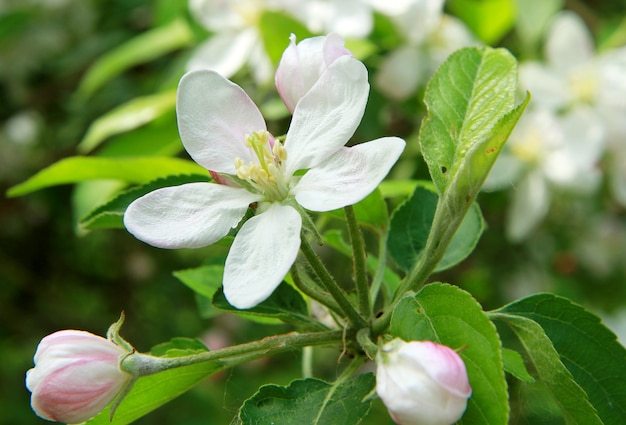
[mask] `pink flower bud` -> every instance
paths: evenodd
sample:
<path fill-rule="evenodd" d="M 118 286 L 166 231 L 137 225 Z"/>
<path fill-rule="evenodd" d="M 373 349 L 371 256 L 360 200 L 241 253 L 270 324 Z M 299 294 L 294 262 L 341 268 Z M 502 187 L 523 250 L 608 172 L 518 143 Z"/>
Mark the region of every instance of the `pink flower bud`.
<path fill-rule="evenodd" d="M 351 52 L 345 48 L 343 38 L 337 34 L 307 38 L 296 45 L 296 38 L 293 33 L 290 38 L 290 44 L 284 52 L 275 75 L 275 81 L 276 87 L 284 103 L 292 114 L 295 109 L 296 104 L 312 87 L 326 70 L 337 58 L 347 55 L 352 57 Z"/>
<path fill-rule="evenodd" d="M 380 349 L 377 356 L 377 381 L 376 390 L 395 422 L 402 425 L 451 425 L 461 418 L 467 406 L 467 399 L 472 395 L 465 366 L 459 355 L 451 348 L 428 341 L 416 341 L 406 342 L 395 338 Z"/>
<path fill-rule="evenodd" d="M 121 370 L 119 366 L 121 356 L 128 354 L 125 349 L 104 338 L 87 332 L 74 330 L 62 330 L 47 336 L 41 340 L 34 357 L 35 368 L 29 370 L 26 375 L 26 386 L 32 392 L 31 405 L 36 414 L 42 418 L 72 424 L 82 423 L 94 416 L 104 409 L 129 382 L 133 378 L 130 374 Z"/>

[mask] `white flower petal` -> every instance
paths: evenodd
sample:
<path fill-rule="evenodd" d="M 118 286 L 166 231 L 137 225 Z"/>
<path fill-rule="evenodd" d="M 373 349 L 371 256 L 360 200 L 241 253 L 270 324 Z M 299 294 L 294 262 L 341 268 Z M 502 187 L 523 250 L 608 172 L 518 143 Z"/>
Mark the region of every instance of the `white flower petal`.
<path fill-rule="evenodd" d="M 236 236 L 226 260 L 223 281 L 224 293 L 229 303 L 237 308 L 242 309 L 252 308 L 269 297 L 283 279 L 296 259 L 300 245 L 301 217 L 294 208 L 274 203 L 265 211 L 247 221 L 242 227 Z"/>
<path fill-rule="evenodd" d="M 186 74 L 180 81 L 177 94 L 177 105 L 178 125 L 181 138 L 186 150 L 197 163 L 212 171 L 231 174 L 235 174 L 234 160 L 238 157 L 247 162 L 255 158 L 251 150 L 245 146 L 244 142 L 246 134 L 267 129 L 264 120 L 256 105 L 240 87 L 213 71 L 205 70 L 197 70 Z"/>
<path fill-rule="evenodd" d="M 290 127 L 287 134 L 285 144 L 288 154 L 286 162 L 286 172 L 288 176 L 298 170 L 311 168 L 331 155 L 348 141 L 358 126 L 363 115 L 369 93 L 369 86 L 366 68 L 361 62 L 348 56 L 341 56 L 334 61 L 316 83 L 297 104 Z"/>
<path fill-rule="evenodd" d="M 520 183 L 513 195 L 513 200 L 507 215 L 506 231 L 508 239 L 514 242 L 519 242 L 526 238 L 548 213 L 550 201 L 550 196 L 548 188 L 542 174 L 538 171 L 534 171 L 526 176 Z"/>
<path fill-rule="evenodd" d="M 592 58 L 594 54 L 594 50 L 593 39 L 583 20 L 574 12 L 565 11 L 557 15 L 552 24 L 546 40 L 546 56 L 551 65 L 562 71 L 566 71 L 584 63 Z"/>
<path fill-rule="evenodd" d="M 258 201 L 260 197 L 243 189 L 210 183 L 199 182 L 164 188 L 153 191 L 131 203 L 124 214 L 124 224 L 129 232 L 139 239 L 151 245 L 163 248 L 196 248 L 210 245 L 225 236 L 231 228 L 235 227 L 244 215 L 250 203 Z"/>
<path fill-rule="evenodd" d="M 520 84 L 524 90 L 530 91 L 534 103 L 540 107 L 552 109 L 558 109 L 568 104 L 572 99 L 573 95 L 565 78 L 557 72 L 538 63 L 534 62 L 528 62 L 520 65 L 519 70 L 519 76 Z"/>
<path fill-rule="evenodd" d="M 307 209 L 314 211 L 327 211 L 339 208 L 359 202 L 374 190 L 386 175 L 395 163 L 405 147 L 405 142 L 401 139 L 394 137 L 388 137 L 379 139 L 347 148 L 342 148 L 327 160 L 318 166 L 309 170 L 301 179 L 293 190 L 297 202 Z"/>
<path fill-rule="evenodd" d="M 406 99 L 416 91 L 419 85 L 423 83 L 426 77 L 426 58 L 421 57 L 419 49 L 413 46 L 408 45 L 399 48 L 389 54 L 383 61 L 378 71 L 375 76 L 375 82 L 376 88 L 389 97 L 396 100 L 402 100 Z"/>
<path fill-rule="evenodd" d="M 188 71 L 203 69 L 213 70 L 226 77 L 230 77 L 243 67 L 250 55 L 255 45 L 259 39 L 258 33 L 254 30 L 245 30 L 247 31 L 218 33 L 214 35 L 198 46 L 185 66 Z"/>
<path fill-rule="evenodd" d="M 519 180 L 524 169 L 523 163 L 516 157 L 504 151 L 497 159 L 487 177 L 483 185 L 482 190 L 487 191 L 492 191 L 509 188 L 510 187 Z"/>

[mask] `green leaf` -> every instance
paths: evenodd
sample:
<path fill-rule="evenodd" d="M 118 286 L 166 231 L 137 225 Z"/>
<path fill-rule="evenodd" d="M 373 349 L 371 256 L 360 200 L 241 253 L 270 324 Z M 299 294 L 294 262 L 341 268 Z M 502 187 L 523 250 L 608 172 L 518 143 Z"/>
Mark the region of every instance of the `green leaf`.
<path fill-rule="evenodd" d="M 298 42 L 313 35 L 301 22 L 283 13 L 275 11 L 265 10 L 260 17 L 259 28 L 265 49 L 273 64 L 278 65 L 284 51 L 290 42 L 289 38 L 292 33 L 295 34 Z"/>
<path fill-rule="evenodd" d="M 502 353 L 503 358 L 504 370 L 512 375 L 521 381 L 528 383 L 534 383 L 535 379 L 529 374 L 525 366 L 524 361 L 520 353 L 514 350 L 506 348 L 503 348 Z"/>
<path fill-rule="evenodd" d="M 467 25 L 481 40 L 487 44 L 492 44 L 498 41 L 511 30 L 516 20 L 517 5 L 515 0 L 449 0 L 447 5 L 451 12 L 463 20 Z"/>
<path fill-rule="evenodd" d="M 234 313 L 242 317 L 258 321 L 259 317 L 262 323 L 277 323 L 284 322 L 299 325 L 303 325 L 312 326 L 318 329 L 322 330 L 327 328 L 309 316 L 308 307 L 306 302 L 297 290 L 287 283 L 283 282 L 272 294 L 269 298 L 251 309 L 241 310 L 234 307 L 229 304 L 225 297 L 222 289 L 218 290 L 213 297 L 213 305 L 220 310 Z"/>
<path fill-rule="evenodd" d="M 410 271 L 424 253 L 427 239 L 431 229 L 438 201 L 438 197 L 436 193 L 425 185 L 420 185 L 415 188 L 413 195 L 395 210 L 392 217 L 391 224 L 387 246 L 390 254 L 399 267 L 406 271 Z M 435 272 L 448 269 L 464 260 L 475 248 L 485 227 L 483 217 L 477 204 L 474 202 L 452 239 L 442 259 L 436 267 Z"/>
<path fill-rule="evenodd" d="M 96 120 L 90 125 L 84 138 L 77 147 L 78 151 L 83 154 L 90 152 L 106 139 L 111 136 L 131 130 L 150 122 L 166 113 L 174 110 L 176 103 L 176 90 L 166 92 L 148 96 L 136 98 L 119 106 Z"/>
<path fill-rule="evenodd" d="M 526 351 L 527 356 L 536 373 L 539 380 L 544 383 L 561 409 L 567 423 L 585 425 L 602 424 L 583 389 L 577 384 L 571 374 L 561 361 L 558 353 L 539 324 L 530 319 L 524 317 L 501 313 L 492 314 L 492 318 L 502 320 L 511 327 Z"/>
<path fill-rule="evenodd" d="M 198 295 L 198 304 L 203 318 L 210 318 L 222 312 L 214 307 L 211 301 L 222 285 L 224 265 L 207 265 L 196 268 L 176 271 L 172 274 Z"/>
<path fill-rule="evenodd" d="M 139 35 L 122 45 L 99 58 L 89 69 L 81 81 L 78 90 L 79 95 L 85 97 L 89 96 L 114 77 L 126 70 L 136 65 L 150 61 L 180 48 L 190 45 L 193 41 L 193 34 L 187 23 L 182 19 L 177 19 L 164 26 L 158 27 Z"/>
<path fill-rule="evenodd" d="M 428 113 L 420 129 L 419 138 L 423 154 L 437 191 L 451 198 L 447 203 L 452 211 L 463 211 L 476 196 L 505 142 L 524 109 L 526 102 L 514 107 L 517 90 L 517 64 L 515 58 L 505 49 L 478 48 L 465 48 L 453 53 L 438 70 L 427 85 L 425 97 Z"/>
<path fill-rule="evenodd" d="M 184 149 L 180 139 L 176 123 L 175 114 L 172 112 L 171 116 L 168 114 L 146 125 L 130 131 L 113 136 L 102 146 L 98 153 L 98 156 L 105 157 L 123 157 L 146 156 L 174 156 L 178 154 Z"/>
<path fill-rule="evenodd" d="M 178 174 L 206 174 L 206 170 L 192 161 L 175 158 L 159 157 L 106 158 L 77 156 L 63 159 L 42 170 L 24 182 L 10 188 L 7 192 L 8 197 L 21 196 L 45 188 L 58 185 L 74 183 L 89 180 L 106 179 L 119 180 L 131 183 L 145 183 L 155 179 Z"/>
<path fill-rule="evenodd" d="M 370 409 L 371 401 L 366 400 L 366 396 L 374 390 L 375 379 L 372 373 L 366 373 L 348 381 L 332 384 L 313 378 L 293 381 L 286 387 L 274 385 L 266 385 L 260 388 L 258 392 L 244 403 L 239 413 L 239 417 L 242 425 L 264 425 L 268 424 L 283 425 L 357 425 Z"/>
<path fill-rule="evenodd" d="M 396 306 L 392 315 L 390 333 L 407 341 L 416 340 L 431 340 L 458 350 L 466 366 L 473 395 L 469 400 L 467 409 L 460 423 L 475 424 L 506 425 L 508 421 L 508 396 L 501 355 L 501 344 L 495 328 L 474 298 L 468 293 L 452 285 L 438 283 L 426 285 L 415 295 L 405 296 Z"/>
<path fill-rule="evenodd" d="M 91 425 L 126 425 L 147 414 L 185 392 L 206 378 L 222 370 L 225 366 L 220 362 L 214 361 L 176 368 L 139 378 L 134 385 L 128 395 L 124 398 L 115 411 L 114 417 L 110 421 L 110 405 L 96 416 L 84 424 Z M 163 354 L 167 357 L 192 354 L 208 350 L 196 340 L 188 340 L 177 338 L 171 342 L 155 347 L 155 351 Z"/>
<path fill-rule="evenodd" d="M 187 269 L 173 272 L 173 275 L 177 278 L 184 284 L 195 292 L 207 298 L 212 298 L 221 286 L 223 277 L 224 265 L 207 265 L 191 269 Z"/>
<path fill-rule="evenodd" d="M 156 345 L 150 351 L 151 355 L 159 357 L 177 357 L 191 355 L 209 351 L 204 343 L 200 340 L 196 338 L 176 337 L 169 341 Z"/>
<path fill-rule="evenodd" d="M 108 202 L 100 206 L 93 210 L 79 221 L 81 227 L 92 230 L 96 229 L 115 228 L 123 228 L 123 216 L 129 204 L 138 198 L 148 193 L 160 188 L 173 186 L 195 182 L 210 181 L 208 175 L 196 174 L 186 175 L 170 176 L 160 179 L 155 180 L 147 184 L 124 191 Z"/>
<path fill-rule="evenodd" d="M 419 186 L 433 187 L 431 181 L 423 180 L 385 180 L 379 184 L 378 188 L 381 192 L 383 198 L 402 197 L 408 197 L 412 195 L 418 185 Z"/>
<path fill-rule="evenodd" d="M 558 353 L 561 361 L 587 395 L 590 402 L 604 424 L 621 423 L 626 416 L 626 350 L 617 340 L 616 336 L 602 324 L 599 318 L 578 305 L 565 298 L 550 294 L 538 294 L 507 305 L 498 311 L 507 315 L 507 320 L 511 321 L 511 316 L 533 321 L 540 325 Z M 581 420 L 577 423 L 593 423 Z M 526 334 L 531 332 L 524 327 Z M 524 320 L 523 326 L 529 327 Z M 523 325 L 516 325 L 519 329 Z"/>

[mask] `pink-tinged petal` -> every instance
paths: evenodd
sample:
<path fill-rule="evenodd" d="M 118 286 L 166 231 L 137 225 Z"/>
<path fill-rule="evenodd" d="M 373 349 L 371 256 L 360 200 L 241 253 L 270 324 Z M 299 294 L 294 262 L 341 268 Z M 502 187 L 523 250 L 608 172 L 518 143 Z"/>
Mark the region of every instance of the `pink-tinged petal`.
<path fill-rule="evenodd" d="M 188 73 L 181 79 L 177 94 L 177 105 L 178 125 L 181 138 L 186 150 L 197 163 L 212 171 L 230 174 L 235 174 L 234 160 L 238 157 L 247 162 L 253 159 L 253 152 L 244 145 L 245 136 L 253 132 L 267 129 L 264 120 L 259 110 L 242 88 L 213 71 L 205 70 L 196 70 Z"/>
<path fill-rule="evenodd" d="M 289 111 L 293 112 L 298 101 L 311 89 L 328 67 L 339 57 L 345 55 L 351 56 L 350 51 L 345 48 L 343 39 L 337 34 L 307 38 L 296 45 L 296 37 L 292 33 L 289 45 L 283 54 L 275 75 L 276 88 Z"/>
<path fill-rule="evenodd" d="M 223 76 L 228 78 L 235 74 L 245 64 L 259 39 L 258 33 L 251 29 L 246 31 L 218 33 L 214 35 L 198 46 L 193 53 L 186 66 L 187 71 L 199 70 L 203 69 L 216 71 Z"/>
<path fill-rule="evenodd" d="M 127 353 L 125 349 L 104 338 L 83 331 L 71 330 L 63 330 L 47 336 L 40 342 L 34 358 L 35 366 L 26 373 L 26 386 L 31 392 L 31 406 L 38 416 L 47 419 L 73 424 L 81 423 L 96 415 L 109 404 L 132 378 L 131 375 L 121 370 L 119 366 L 120 358 Z"/>
<path fill-rule="evenodd" d="M 300 245 L 301 217 L 294 208 L 274 203 L 265 211 L 247 221 L 242 227 L 236 236 L 226 260 L 223 281 L 224 293 L 229 303 L 238 309 L 246 309 L 254 307 L 269 297 L 282 281 L 296 259 Z"/>
<path fill-rule="evenodd" d="M 297 104 L 290 127 L 287 134 L 285 144 L 288 154 L 286 170 L 288 176 L 300 169 L 307 169 L 315 166 L 330 156 L 348 141 L 358 126 L 363 115 L 369 94 L 369 86 L 366 68 L 361 62 L 348 56 L 341 56 L 335 60 L 317 82 Z"/>
<path fill-rule="evenodd" d="M 124 214 L 124 224 L 129 232 L 139 239 L 151 245 L 162 248 L 196 248 L 210 245 L 225 236 L 229 230 L 237 225 L 245 213 L 249 204 L 260 200 L 260 196 L 243 189 L 210 183 L 199 182 L 164 188 L 153 191 L 131 203 Z"/>
<path fill-rule="evenodd" d="M 293 190 L 297 202 L 307 209 L 314 211 L 328 211 L 359 202 L 374 190 L 388 173 L 397 160 L 404 149 L 406 143 L 401 139 L 394 137 L 388 137 L 379 139 L 347 148 L 342 148 L 320 165 L 309 170 L 300 180 Z"/>

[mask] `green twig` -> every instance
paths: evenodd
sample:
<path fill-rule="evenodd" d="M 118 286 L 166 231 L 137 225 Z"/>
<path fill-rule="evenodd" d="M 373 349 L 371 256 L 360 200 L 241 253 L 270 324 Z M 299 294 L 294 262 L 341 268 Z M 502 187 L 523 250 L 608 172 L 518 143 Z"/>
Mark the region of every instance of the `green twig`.
<path fill-rule="evenodd" d="M 338 284 L 326 268 L 319 257 L 314 251 L 307 239 L 303 235 L 301 243 L 301 250 L 309 263 L 312 269 L 317 275 L 327 291 L 329 292 L 343 312 L 343 314 L 353 326 L 360 328 L 365 327 L 366 321 L 358 312 L 354 307 L 343 290 Z"/>
<path fill-rule="evenodd" d="M 158 357 L 136 352 L 130 354 L 121 361 L 121 368 L 138 377 L 148 375 L 175 368 L 213 361 L 232 365 L 253 359 L 299 349 L 309 346 L 329 345 L 341 343 L 346 336 L 342 330 L 333 331 L 306 333 L 300 333 L 294 332 L 265 338 L 260 340 L 233 346 L 218 350 L 204 352 L 186 356 L 174 357 Z"/>
<path fill-rule="evenodd" d="M 355 214 L 353 207 L 350 205 L 343 208 L 347 221 L 349 235 L 352 246 L 354 275 L 357 295 L 359 312 L 365 317 L 371 317 L 371 312 L 367 268 L 367 256 L 364 239 Z"/>

